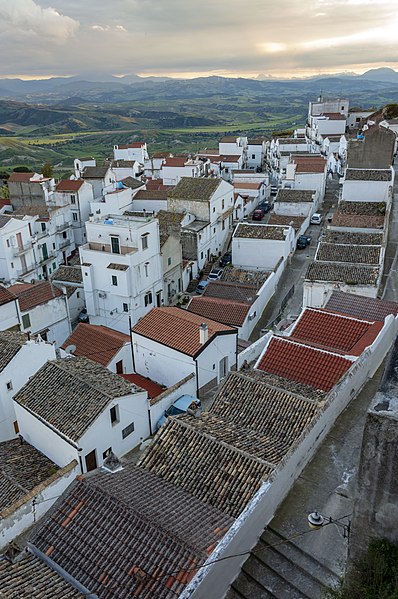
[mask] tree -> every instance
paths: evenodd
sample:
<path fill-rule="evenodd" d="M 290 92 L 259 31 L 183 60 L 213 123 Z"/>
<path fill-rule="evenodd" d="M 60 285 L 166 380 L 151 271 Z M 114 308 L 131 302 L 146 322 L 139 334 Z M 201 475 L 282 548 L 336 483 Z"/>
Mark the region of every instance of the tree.
<path fill-rule="evenodd" d="M 31 169 L 25 166 L 18 166 L 20 167 L 15 167 L 13 170 L 13 172 L 23 172 L 21 173 L 31 172 Z"/>
<path fill-rule="evenodd" d="M 52 165 L 48 162 L 47 162 L 43 165 L 42 170 L 42 174 L 44 178 L 52 178 L 53 174 L 53 172 Z"/>

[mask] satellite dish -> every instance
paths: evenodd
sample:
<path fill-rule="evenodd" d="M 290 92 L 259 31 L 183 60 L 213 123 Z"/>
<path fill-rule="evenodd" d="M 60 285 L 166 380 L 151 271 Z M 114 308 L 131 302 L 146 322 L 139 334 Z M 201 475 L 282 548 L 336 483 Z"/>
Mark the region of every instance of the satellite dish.
<path fill-rule="evenodd" d="M 76 345 L 72 344 L 70 344 L 65 348 L 65 352 L 68 354 L 73 354 L 76 350 Z"/>

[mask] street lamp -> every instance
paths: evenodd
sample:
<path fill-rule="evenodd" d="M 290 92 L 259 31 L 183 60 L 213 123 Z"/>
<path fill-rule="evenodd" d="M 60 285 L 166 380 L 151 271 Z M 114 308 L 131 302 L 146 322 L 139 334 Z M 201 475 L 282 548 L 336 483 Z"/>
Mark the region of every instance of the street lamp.
<path fill-rule="evenodd" d="M 348 518 L 348 516 L 344 516 L 338 519 L 334 519 L 323 515 L 317 511 L 316 511 L 309 514 L 307 518 L 308 524 L 311 529 L 316 530 L 320 530 L 321 528 L 330 524 L 334 524 L 339 527 L 343 529 L 343 537 L 348 539 L 349 537 L 351 526 L 351 522 L 349 519 L 347 523 L 341 522 L 344 518 Z"/>

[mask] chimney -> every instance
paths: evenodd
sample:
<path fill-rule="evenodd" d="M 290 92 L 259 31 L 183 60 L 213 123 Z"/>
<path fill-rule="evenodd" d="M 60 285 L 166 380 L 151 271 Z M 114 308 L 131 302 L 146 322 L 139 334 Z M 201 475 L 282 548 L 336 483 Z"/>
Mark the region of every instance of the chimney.
<path fill-rule="evenodd" d="M 199 328 L 200 339 L 200 343 L 201 345 L 205 344 L 208 340 L 208 327 L 206 323 L 202 323 Z"/>

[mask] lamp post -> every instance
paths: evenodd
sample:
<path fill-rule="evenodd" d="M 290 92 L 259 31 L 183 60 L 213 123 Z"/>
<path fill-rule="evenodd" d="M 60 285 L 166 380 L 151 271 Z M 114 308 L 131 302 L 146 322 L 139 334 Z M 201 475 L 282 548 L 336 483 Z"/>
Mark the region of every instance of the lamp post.
<path fill-rule="evenodd" d="M 338 519 L 334 519 L 323 515 L 320 512 L 316 511 L 309 514 L 307 518 L 308 524 L 311 529 L 316 530 L 320 530 L 321 528 L 330 524 L 334 524 L 343 530 L 343 538 L 349 538 L 350 531 L 351 527 L 351 522 L 349 519 L 347 523 L 342 522 L 343 519 L 348 518 L 348 516 L 344 516 Z"/>

